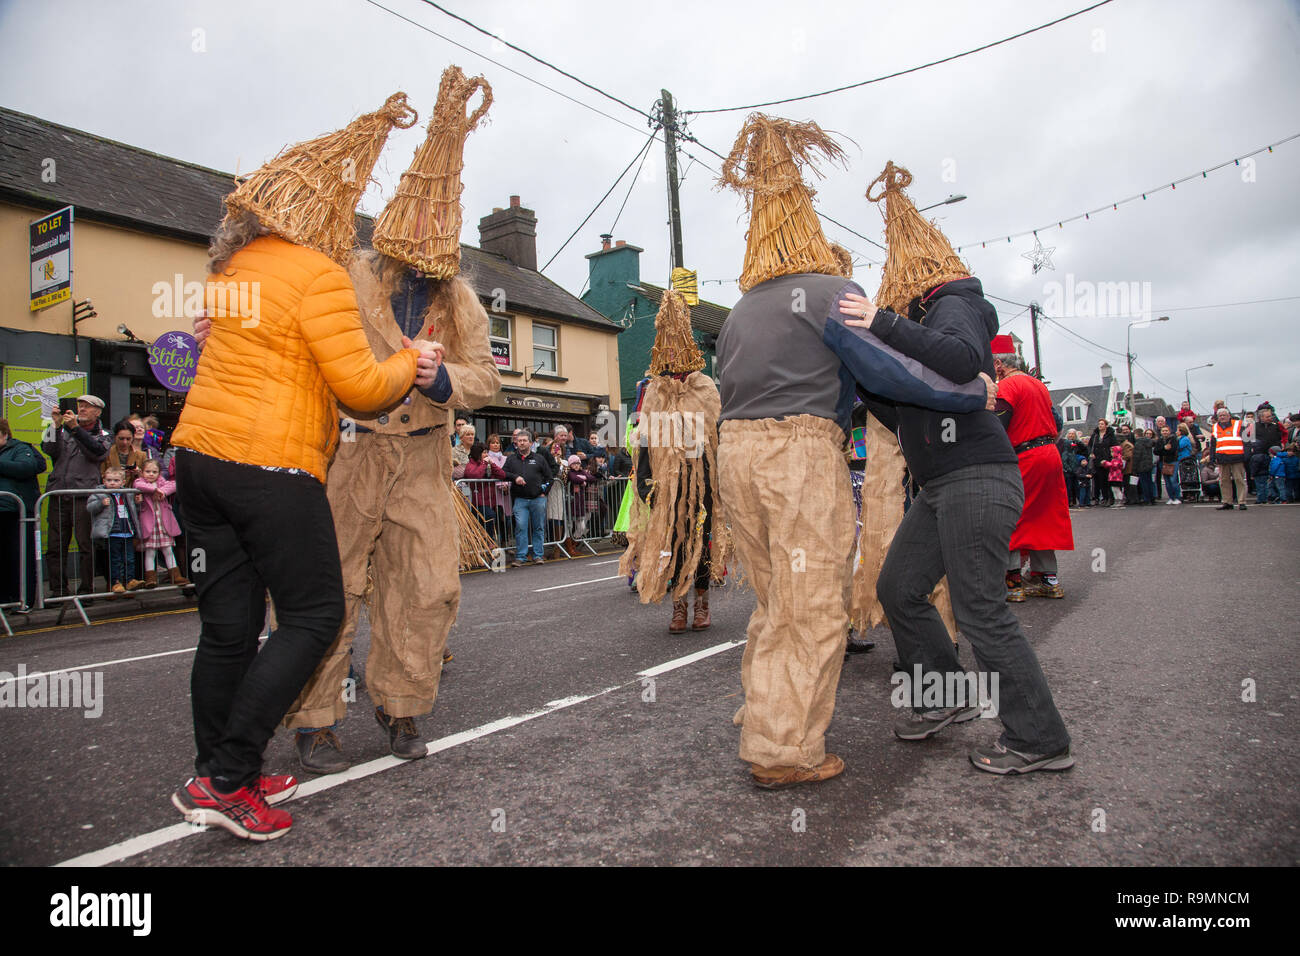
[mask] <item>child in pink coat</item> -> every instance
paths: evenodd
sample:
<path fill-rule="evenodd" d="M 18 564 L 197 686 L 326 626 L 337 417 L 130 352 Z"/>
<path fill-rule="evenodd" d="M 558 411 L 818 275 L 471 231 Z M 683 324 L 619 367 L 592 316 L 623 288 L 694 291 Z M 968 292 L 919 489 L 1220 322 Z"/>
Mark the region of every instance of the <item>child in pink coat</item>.
<path fill-rule="evenodd" d="M 1112 495 L 1115 501 L 1115 507 L 1120 508 L 1125 506 L 1124 496 L 1125 466 L 1122 447 L 1118 444 L 1112 447 L 1112 457 L 1103 461 L 1108 473 L 1108 481 L 1111 487 Z"/>
<path fill-rule="evenodd" d="M 150 459 L 142 468 L 142 475 L 134 484 L 135 489 L 145 494 L 139 508 L 140 528 L 145 564 L 144 588 L 157 587 L 156 555 L 161 551 L 170 579 L 170 584 L 183 587 L 192 583 L 181 575 L 174 553 L 174 537 L 180 535 L 181 531 L 168 499 L 176 490 L 176 482 L 162 478 L 158 461 Z"/>

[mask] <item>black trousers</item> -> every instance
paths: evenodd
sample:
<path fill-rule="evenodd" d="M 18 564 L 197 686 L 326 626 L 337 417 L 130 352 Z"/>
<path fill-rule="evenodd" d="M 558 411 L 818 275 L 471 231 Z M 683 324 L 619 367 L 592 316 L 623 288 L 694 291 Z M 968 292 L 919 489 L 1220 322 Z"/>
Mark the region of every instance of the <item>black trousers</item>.
<path fill-rule="evenodd" d="M 191 688 L 198 775 L 221 777 L 239 786 L 253 782 L 261 770 L 263 753 L 275 729 L 336 637 L 345 614 L 340 563 L 333 521 L 324 487 L 311 476 L 272 472 L 253 466 L 233 463 L 182 450 L 177 455 L 178 492 L 186 516 L 192 575 L 199 599 L 201 633 L 192 671 Z M 259 637 L 265 622 L 267 591 L 276 605 L 277 629 L 259 650 Z"/>

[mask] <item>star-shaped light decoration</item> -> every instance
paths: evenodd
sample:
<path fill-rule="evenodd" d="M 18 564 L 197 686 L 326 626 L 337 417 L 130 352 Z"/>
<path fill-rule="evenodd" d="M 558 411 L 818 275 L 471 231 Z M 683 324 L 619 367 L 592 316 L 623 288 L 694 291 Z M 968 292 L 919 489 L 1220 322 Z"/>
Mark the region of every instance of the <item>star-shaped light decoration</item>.
<path fill-rule="evenodd" d="M 1044 247 L 1036 234 L 1034 249 L 1029 252 L 1021 254 L 1022 258 L 1028 259 L 1033 265 L 1032 271 L 1035 275 L 1044 267 L 1054 270 L 1054 266 L 1051 261 L 1051 254 L 1056 251 L 1056 247 Z"/>

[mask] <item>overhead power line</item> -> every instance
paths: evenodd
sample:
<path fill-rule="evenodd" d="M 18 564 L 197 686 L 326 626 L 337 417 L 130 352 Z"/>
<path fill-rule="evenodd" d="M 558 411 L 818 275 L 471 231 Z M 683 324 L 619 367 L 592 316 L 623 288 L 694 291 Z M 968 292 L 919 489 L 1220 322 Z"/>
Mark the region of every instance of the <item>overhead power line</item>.
<path fill-rule="evenodd" d="M 616 179 L 607 191 L 582 221 L 539 271 L 543 273 L 549 267 L 568 244 L 587 223 L 626 175 L 648 150 L 657 137 L 653 132 L 645 143 Z"/>
<path fill-rule="evenodd" d="M 516 51 L 542 65 L 617 103 L 649 120 L 652 116 L 646 111 L 635 107 L 618 97 L 578 77 L 573 74 L 481 27 L 467 19 L 449 10 L 432 0 L 421 0 L 427 5 Z"/>
<path fill-rule="evenodd" d="M 819 92 L 740 106 L 682 111 L 689 115 L 702 115 L 755 109 L 816 98 L 861 87 L 910 74 L 968 56 L 1032 34 L 1086 13 L 1112 1 L 1101 0 L 1092 5 L 1047 23 L 957 54 L 885 75 Z"/>
<path fill-rule="evenodd" d="M 540 87 L 592 112 L 639 133 L 644 133 L 644 128 L 636 126 L 571 96 L 447 36 L 427 26 L 373 0 L 365 0 L 365 2 L 383 11 L 449 43 L 526 81 Z"/>

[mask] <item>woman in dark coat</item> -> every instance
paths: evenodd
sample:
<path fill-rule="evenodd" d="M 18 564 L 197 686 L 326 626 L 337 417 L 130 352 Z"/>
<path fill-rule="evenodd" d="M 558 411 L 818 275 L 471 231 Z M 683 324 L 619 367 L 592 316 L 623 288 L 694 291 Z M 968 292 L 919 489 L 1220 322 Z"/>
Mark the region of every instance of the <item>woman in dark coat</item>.
<path fill-rule="evenodd" d="M 1111 457 L 1111 448 L 1119 442 L 1118 436 L 1110 429 L 1106 420 L 1102 418 L 1094 430 L 1088 442 L 1088 456 L 1093 466 L 1094 474 L 1094 500 L 1109 508 L 1113 503 L 1113 499 L 1104 468 L 1097 467 Z"/>

